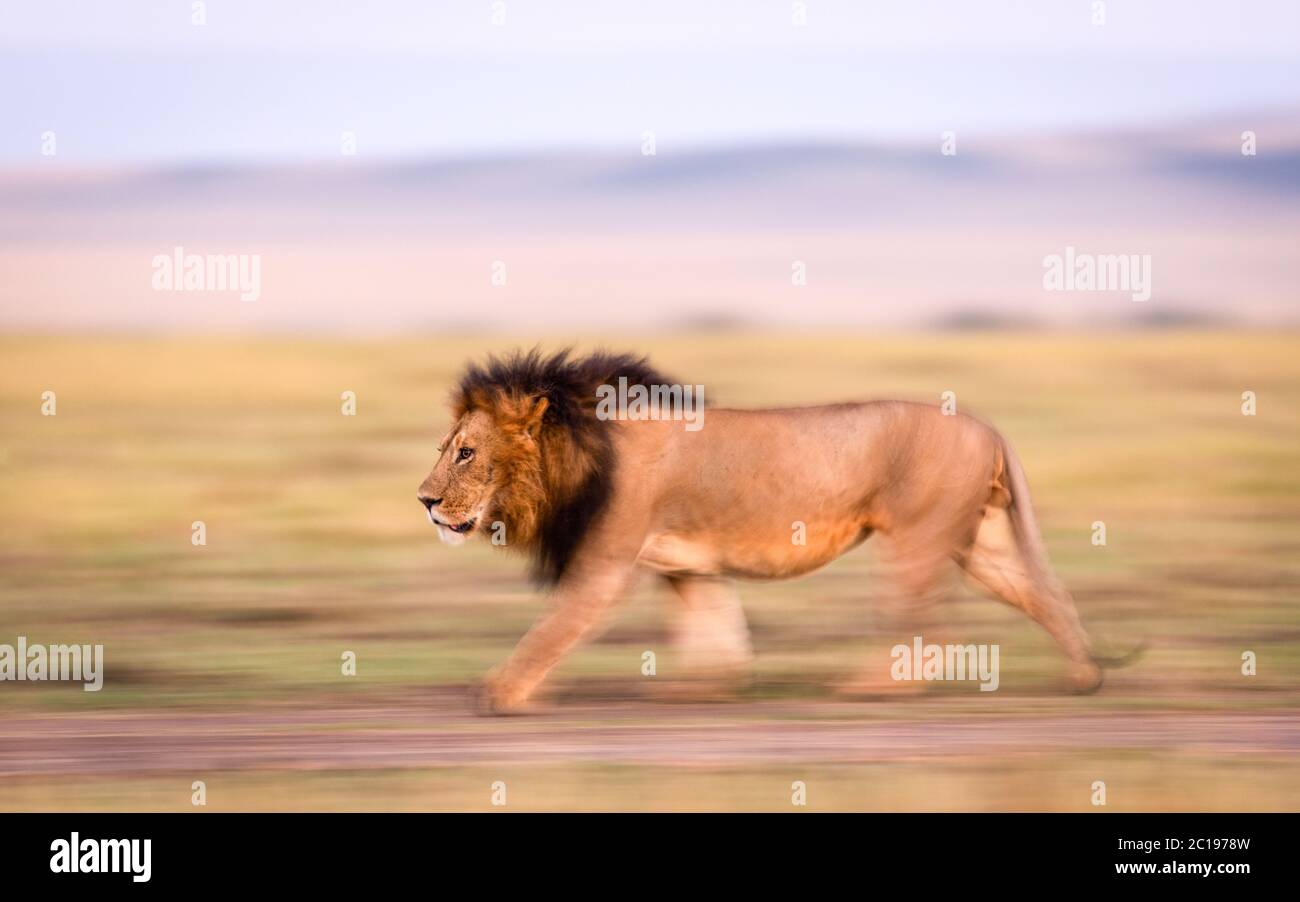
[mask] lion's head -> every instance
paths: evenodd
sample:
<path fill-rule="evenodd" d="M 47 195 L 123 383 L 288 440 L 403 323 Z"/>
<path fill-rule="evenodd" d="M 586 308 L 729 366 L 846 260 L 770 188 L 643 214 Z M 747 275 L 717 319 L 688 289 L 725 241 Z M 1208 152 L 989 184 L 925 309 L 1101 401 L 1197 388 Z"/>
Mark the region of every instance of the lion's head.
<path fill-rule="evenodd" d="M 484 516 L 493 505 L 502 486 L 501 477 L 506 475 L 502 462 L 506 457 L 518 457 L 519 449 L 511 448 L 522 436 L 513 441 L 489 411 L 471 410 L 461 415 L 439 445 L 439 459 L 419 488 L 418 497 L 425 506 L 431 523 L 437 528 L 440 538 L 448 544 L 459 545 L 471 534 L 482 527 Z"/>
<path fill-rule="evenodd" d="M 575 361 L 566 349 L 546 358 L 536 350 L 470 365 L 452 393 L 452 425 L 439 445 L 439 458 L 417 493 L 442 541 L 460 545 L 470 534 L 492 535 L 494 543 L 531 554 L 537 579 L 552 584 L 560 579 L 578 544 L 608 501 L 615 460 L 609 423 L 596 418 L 597 388 L 626 376 L 630 384 L 669 384 L 640 357 L 599 353 Z"/>

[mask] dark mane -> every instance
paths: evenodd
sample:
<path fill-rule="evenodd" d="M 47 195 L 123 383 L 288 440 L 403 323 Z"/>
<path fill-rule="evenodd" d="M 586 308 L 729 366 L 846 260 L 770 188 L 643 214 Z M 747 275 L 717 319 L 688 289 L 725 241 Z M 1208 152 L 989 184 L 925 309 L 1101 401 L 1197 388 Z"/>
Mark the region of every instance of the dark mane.
<path fill-rule="evenodd" d="M 568 568 L 581 542 L 606 507 L 612 492 L 614 468 L 617 464 L 609 423 L 596 417 L 597 387 L 614 384 L 623 376 L 629 385 L 673 385 L 641 356 L 600 351 L 581 358 L 573 358 L 569 348 L 545 357 L 537 347 L 525 353 L 519 351 L 469 366 L 455 390 L 453 402 L 458 412 L 490 408 L 503 402 L 545 397 L 547 401 L 538 448 L 541 458 L 542 497 L 527 501 L 538 505 L 536 530 L 525 531 L 521 544 L 531 554 L 533 579 L 544 585 L 556 584 Z"/>

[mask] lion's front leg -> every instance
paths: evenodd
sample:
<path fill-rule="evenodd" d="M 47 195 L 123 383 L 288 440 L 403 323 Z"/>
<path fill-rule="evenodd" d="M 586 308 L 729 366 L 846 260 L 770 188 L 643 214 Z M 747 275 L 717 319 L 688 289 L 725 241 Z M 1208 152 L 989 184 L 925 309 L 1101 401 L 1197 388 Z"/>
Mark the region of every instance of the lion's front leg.
<path fill-rule="evenodd" d="M 553 667 L 593 630 L 609 607 L 621 595 L 631 571 L 623 566 L 589 569 L 584 575 L 567 579 L 557 591 L 551 609 L 532 626 L 503 664 L 491 672 L 484 681 L 476 704 L 481 714 L 506 714 L 520 712 Z"/>
<path fill-rule="evenodd" d="M 684 668 L 696 674 L 748 674 L 753 655 L 749 632 L 744 613 L 734 586 L 730 580 L 701 577 L 670 577 L 668 581 L 681 601 L 671 616 L 673 637 Z"/>
<path fill-rule="evenodd" d="M 734 586 L 729 580 L 694 576 L 671 576 L 666 579 L 678 597 L 670 616 L 670 628 L 676 655 L 670 676 L 657 686 L 666 698 L 684 701 L 715 701 L 729 698 L 752 681 L 752 649 L 748 627 Z"/>

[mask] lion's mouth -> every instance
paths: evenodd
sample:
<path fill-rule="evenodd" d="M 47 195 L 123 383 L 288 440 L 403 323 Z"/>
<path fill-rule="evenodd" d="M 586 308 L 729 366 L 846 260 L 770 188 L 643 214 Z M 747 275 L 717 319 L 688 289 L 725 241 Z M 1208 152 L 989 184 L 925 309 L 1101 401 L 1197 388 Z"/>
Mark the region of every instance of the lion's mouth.
<path fill-rule="evenodd" d="M 477 522 L 477 517 L 472 517 L 463 522 L 456 524 L 444 521 L 436 517 L 430 511 L 430 520 L 436 526 L 448 529 L 457 534 L 467 534 L 474 528 Z"/>

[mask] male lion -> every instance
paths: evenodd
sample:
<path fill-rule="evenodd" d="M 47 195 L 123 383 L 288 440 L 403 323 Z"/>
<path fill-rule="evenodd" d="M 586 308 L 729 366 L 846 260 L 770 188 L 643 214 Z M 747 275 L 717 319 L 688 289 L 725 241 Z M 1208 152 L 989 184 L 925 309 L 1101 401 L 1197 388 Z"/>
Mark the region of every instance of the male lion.
<path fill-rule="evenodd" d="M 1022 469 L 1007 440 L 978 420 L 922 404 L 883 401 L 771 410 L 708 409 L 706 427 L 692 432 L 671 418 L 610 420 L 597 417 L 597 390 L 626 378 L 628 386 L 670 386 L 642 357 L 601 353 L 574 360 L 566 350 L 546 358 L 536 351 L 469 366 L 453 394 L 453 424 L 440 443 L 438 460 L 417 494 L 443 541 L 459 545 L 468 535 L 504 531 L 506 546 L 529 553 L 538 582 L 556 588 L 552 606 L 521 640 L 506 662 L 486 678 L 479 699 L 486 714 L 520 710 L 549 672 L 595 625 L 640 568 L 663 575 L 680 599 L 674 634 L 687 651 L 715 668 L 741 667 L 751 657 L 748 630 L 730 580 L 786 578 L 819 569 L 878 531 L 887 538 L 901 593 L 913 605 L 925 605 L 939 593 L 949 560 L 1046 629 L 1068 657 L 1072 685 L 1084 691 L 1100 686 L 1102 660 L 1094 655 L 1070 596 L 1052 575 L 1037 530 Z M 791 540 L 798 523 L 803 524 L 803 545 Z"/>

